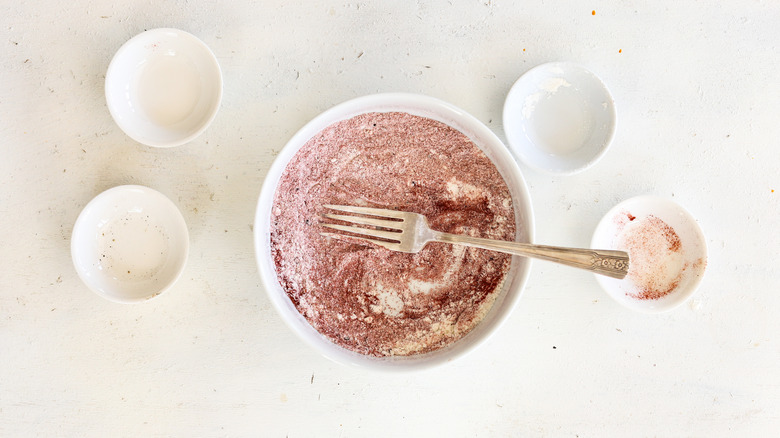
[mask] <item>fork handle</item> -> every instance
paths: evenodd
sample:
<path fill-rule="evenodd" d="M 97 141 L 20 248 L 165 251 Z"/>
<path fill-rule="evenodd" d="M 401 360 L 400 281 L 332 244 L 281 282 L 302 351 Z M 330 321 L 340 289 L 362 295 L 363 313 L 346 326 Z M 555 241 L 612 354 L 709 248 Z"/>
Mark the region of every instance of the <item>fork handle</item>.
<path fill-rule="evenodd" d="M 622 251 L 570 248 L 505 241 L 488 239 L 440 232 L 436 232 L 434 237 L 435 241 L 469 246 L 555 262 L 569 266 L 584 269 L 596 273 L 619 279 L 623 278 L 627 275 L 629 263 L 628 253 Z"/>

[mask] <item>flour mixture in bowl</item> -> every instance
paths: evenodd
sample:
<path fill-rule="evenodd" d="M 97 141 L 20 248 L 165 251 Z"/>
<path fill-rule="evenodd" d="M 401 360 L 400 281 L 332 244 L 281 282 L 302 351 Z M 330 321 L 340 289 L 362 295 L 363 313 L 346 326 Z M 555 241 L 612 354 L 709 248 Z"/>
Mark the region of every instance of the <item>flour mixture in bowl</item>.
<path fill-rule="evenodd" d="M 377 246 L 323 237 L 320 223 L 325 204 L 357 205 L 409 211 L 426 215 L 433 230 L 514 241 L 516 228 L 511 194 L 504 180 L 490 159 L 463 133 L 441 122 L 401 112 L 369 112 L 332 124 L 310 139 L 289 162 L 279 181 L 271 207 L 270 244 L 278 281 L 296 308 L 316 330 L 336 344 L 360 354 L 375 356 L 406 356 L 430 352 L 446 346 L 468 334 L 492 307 L 511 264 L 511 256 L 480 249 L 431 242 L 418 254 L 397 253 Z"/>

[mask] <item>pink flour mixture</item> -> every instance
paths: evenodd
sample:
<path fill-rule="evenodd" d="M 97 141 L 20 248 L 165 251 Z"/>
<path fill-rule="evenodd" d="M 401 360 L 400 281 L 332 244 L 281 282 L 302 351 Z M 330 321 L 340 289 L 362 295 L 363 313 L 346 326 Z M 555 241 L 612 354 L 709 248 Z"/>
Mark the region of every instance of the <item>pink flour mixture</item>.
<path fill-rule="evenodd" d="M 628 252 L 631 260 L 630 268 L 626 278 L 632 286 L 625 295 L 642 300 L 653 300 L 661 298 L 673 292 L 679 285 L 688 267 L 684 262 L 682 243 L 680 237 L 673 228 L 661 219 L 653 215 L 637 218 L 630 213 L 624 212 L 615 219 L 619 233 L 617 237 L 617 248 Z"/>
<path fill-rule="evenodd" d="M 359 205 L 416 212 L 426 215 L 433 229 L 493 239 L 514 240 L 516 227 L 510 192 L 496 168 L 478 147 L 459 131 L 437 121 L 404 113 L 364 113 L 331 125 L 309 140 L 293 158 L 284 171 L 275 194 L 272 210 L 271 249 L 279 282 L 298 310 L 315 329 L 338 345 L 361 354 L 380 356 L 421 354 L 441 348 L 461 338 L 474 328 L 491 308 L 509 268 L 511 257 L 495 252 L 431 242 L 418 254 L 394 252 L 377 246 L 342 241 L 321 236 L 323 204 Z"/>

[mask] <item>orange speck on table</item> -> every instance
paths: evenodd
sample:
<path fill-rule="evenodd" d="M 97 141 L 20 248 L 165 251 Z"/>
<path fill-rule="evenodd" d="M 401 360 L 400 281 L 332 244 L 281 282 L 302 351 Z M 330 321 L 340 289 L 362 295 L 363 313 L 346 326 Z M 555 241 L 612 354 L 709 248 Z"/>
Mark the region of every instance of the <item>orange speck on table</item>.
<path fill-rule="evenodd" d="M 592 15 L 596 15 L 596 11 L 594 9 L 592 12 Z"/>

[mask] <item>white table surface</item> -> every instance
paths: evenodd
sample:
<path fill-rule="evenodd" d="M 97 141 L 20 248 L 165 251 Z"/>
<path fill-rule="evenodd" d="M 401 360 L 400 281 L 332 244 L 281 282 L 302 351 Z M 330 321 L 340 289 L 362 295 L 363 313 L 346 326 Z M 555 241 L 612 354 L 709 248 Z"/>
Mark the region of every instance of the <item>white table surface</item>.
<path fill-rule="evenodd" d="M 71 2 L 1 2 L 0 7 L 0 229 L 0 436 L 259 436 L 280 437 L 333 436 L 775 436 L 780 428 L 780 82 L 780 3 L 772 1 L 685 2 L 663 0 L 651 2 L 511 1 L 287 2 L 229 1 L 128 2 L 75 0 Z M 612 149 L 595 167 L 575 176 L 551 177 L 523 167 L 534 205 L 538 242 L 586 247 L 599 217 L 619 201 L 645 193 L 677 200 L 699 220 L 710 246 L 707 272 L 698 293 L 682 307 L 661 315 L 636 314 L 611 301 L 588 273 L 536 261 L 522 299 L 502 329 L 472 354 L 441 368 L 412 374 L 384 375 L 345 367 L 318 356 L 286 327 L 265 296 L 255 262 L 251 230 L 261 182 L 275 156 L 297 129 L 323 110 L 351 98 L 379 92 L 404 91 L 435 96 L 467 110 L 504 139 L 501 117 L 503 99 L 515 79 L 535 65 L 558 59 L 579 62 L 603 78 L 615 97 L 620 121 Z M 133 142 L 115 125 L 105 105 L 103 80 L 111 56 L 130 36 L 155 27 L 177 27 L 195 34 L 214 50 L 224 74 L 224 99 L 213 125 L 194 142 L 172 149 L 155 149 Z M 145 304 L 122 305 L 109 302 L 90 292 L 77 276 L 68 251 L 75 218 L 90 199 L 109 187 L 129 183 L 146 185 L 167 194 L 182 210 L 191 234 L 191 254 L 184 275 L 171 291 Z"/>

